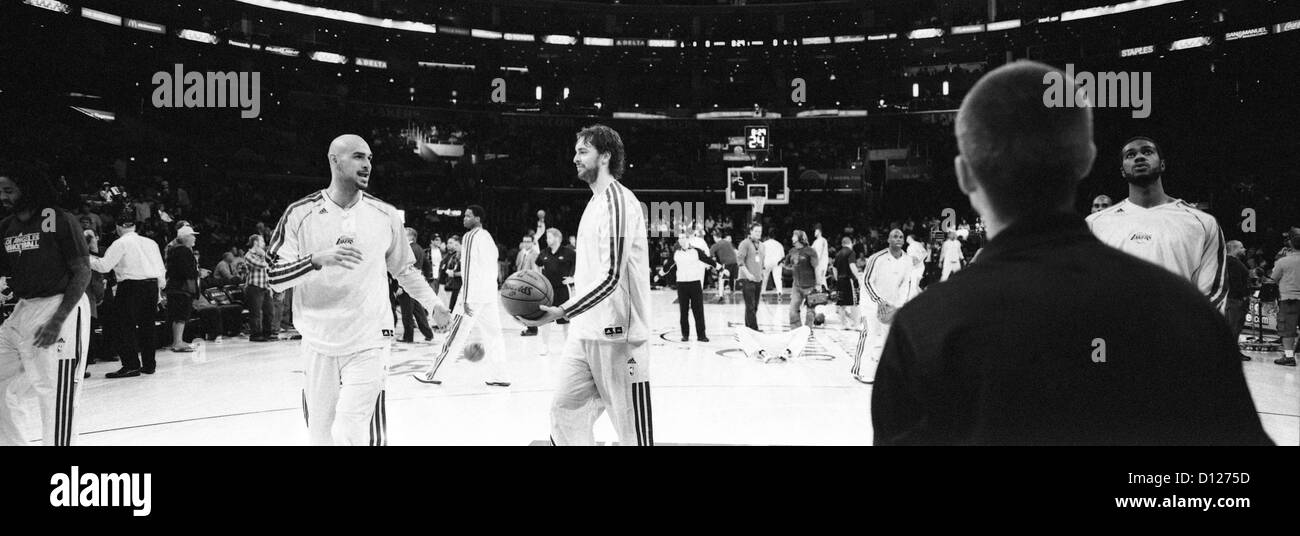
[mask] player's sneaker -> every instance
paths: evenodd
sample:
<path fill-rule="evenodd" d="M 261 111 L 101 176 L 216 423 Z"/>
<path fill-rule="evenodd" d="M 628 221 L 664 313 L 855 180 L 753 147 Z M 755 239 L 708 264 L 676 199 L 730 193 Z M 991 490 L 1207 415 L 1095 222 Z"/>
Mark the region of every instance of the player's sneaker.
<path fill-rule="evenodd" d="M 1278 365 L 1289 366 L 1293 367 L 1297 365 L 1295 357 L 1284 357 L 1274 360 L 1274 363 Z"/>
<path fill-rule="evenodd" d="M 492 386 L 508 387 L 512 384 L 510 382 L 502 381 L 487 381 L 485 385 Z"/>
<path fill-rule="evenodd" d="M 439 385 L 442 383 L 441 380 L 434 379 L 430 373 L 418 373 L 416 374 L 412 374 L 412 377 L 416 380 L 422 383 L 428 384 Z"/>

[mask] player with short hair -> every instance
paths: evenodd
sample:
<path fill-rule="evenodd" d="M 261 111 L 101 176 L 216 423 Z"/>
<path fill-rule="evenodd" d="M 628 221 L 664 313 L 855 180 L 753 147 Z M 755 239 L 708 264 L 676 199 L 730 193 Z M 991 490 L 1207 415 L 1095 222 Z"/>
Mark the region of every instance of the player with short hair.
<path fill-rule="evenodd" d="M 268 255 L 274 260 L 269 272 L 269 286 L 278 293 L 292 288 L 295 325 L 302 335 L 305 381 L 303 404 L 311 445 L 387 445 L 384 380 L 394 326 L 385 271 L 393 275 L 409 295 L 435 314 L 435 324 L 444 325 L 449 312 L 415 267 L 398 209 L 365 192 L 370 182 L 372 152 L 368 144 L 357 135 L 343 135 L 332 140 L 327 157 L 332 172 L 329 188 L 317 191 L 290 205 L 276 227 Z"/>
<path fill-rule="evenodd" d="M 17 164 L 7 169 L 0 169 L 0 203 L 12 214 L 0 221 L 0 231 L 5 249 L 0 255 L 0 276 L 8 276 L 8 284 L 20 301 L 0 328 L 0 445 L 24 445 L 28 442 L 23 433 L 26 399 L 34 393 L 39 403 L 43 445 L 66 446 L 73 444 L 77 437 L 74 414 L 86 365 L 90 325 L 90 305 L 85 292 L 91 277 L 87 247 L 79 221 L 71 214 L 56 207 L 56 195 L 50 180 L 32 166 Z"/>
<path fill-rule="evenodd" d="M 1121 172 L 1129 186 L 1129 197 L 1105 210 L 1089 215 L 1086 220 L 1091 229 L 1103 243 L 1163 267 L 1189 280 L 1205 294 L 1215 308 L 1225 314 L 1227 293 L 1226 274 L 1226 248 L 1222 232 L 1214 217 L 1197 209 L 1185 201 L 1167 195 L 1163 186 L 1163 176 L 1167 162 L 1158 144 L 1150 137 L 1136 136 L 1126 142 L 1121 152 Z"/>
<path fill-rule="evenodd" d="M 577 133 L 573 160 L 579 179 L 588 184 L 594 194 L 582 213 L 578 232 L 574 280 L 576 288 L 571 298 L 559 306 L 541 306 L 544 315 L 536 320 L 518 319 L 527 325 L 543 325 L 563 317 L 571 320 L 569 335 L 559 363 L 560 377 L 551 409 L 552 444 L 559 445 L 594 445 L 593 424 L 607 407 L 621 445 L 653 446 L 649 364 L 650 294 L 647 229 L 638 198 L 617 179 L 622 178 L 625 156 L 623 141 L 616 131 L 599 123 Z"/>
<path fill-rule="evenodd" d="M 499 319 L 499 298 L 497 294 L 498 264 L 499 251 L 489 232 L 481 226 L 487 212 L 480 205 L 471 205 L 464 210 L 463 223 L 468 231 L 464 234 L 461 264 L 464 275 L 464 284 L 459 300 L 455 305 L 448 336 L 429 370 L 422 374 L 417 374 L 413 377 L 422 383 L 441 384 L 434 377 L 448 355 L 459 355 L 466 345 L 476 343 L 481 344 L 489 365 L 486 385 L 506 387 L 512 385 L 507 379 L 505 351 Z"/>
<path fill-rule="evenodd" d="M 903 251 L 904 237 L 901 229 L 892 229 L 888 236 L 889 247 L 869 256 L 864 273 L 859 315 L 866 327 L 860 335 L 851 372 L 855 379 L 863 383 L 872 383 L 895 312 L 903 306 L 912 295 L 911 291 L 913 259 Z M 869 373 L 863 374 L 861 367 L 864 355 L 870 368 Z"/>

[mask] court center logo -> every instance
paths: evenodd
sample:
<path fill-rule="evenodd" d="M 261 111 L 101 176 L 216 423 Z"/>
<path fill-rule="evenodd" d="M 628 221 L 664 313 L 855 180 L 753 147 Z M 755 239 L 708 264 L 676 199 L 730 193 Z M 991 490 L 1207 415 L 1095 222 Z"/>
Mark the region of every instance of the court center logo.
<path fill-rule="evenodd" d="M 241 118 L 249 119 L 259 117 L 261 108 L 260 72 L 185 72 L 183 64 L 176 64 L 172 72 L 160 71 L 154 74 L 150 81 L 156 86 L 152 96 L 152 103 L 157 108 L 239 108 Z"/>
<path fill-rule="evenodd" d="M 79 466 L 72 466 L 69 473 L 56 473 L 52 475 L 49 482 L 52 487 L 48 501 L 52 507 L 126 507 L 133 508 L 132 515 L 138 517 L 148 516 L 151 512 L 151 473 L 89 473 L 81 474 Z"/>
<path fill-rule="evenodd" d="M 1151 111 L 1152 87 L 1151 72 L 1107 72 L 1095 73 L 1084 71 L 1076 73 L 1073 64 L 1067 64 L 1064 73 L 1054 71 L 1044 74 L 1043 83 L 1046 87 L 1043 96 L 1043 104 L 1048 107 L 1065 107 L 1132 108 L 1131 116 L 1138 119 L 1150 117 Z"/>

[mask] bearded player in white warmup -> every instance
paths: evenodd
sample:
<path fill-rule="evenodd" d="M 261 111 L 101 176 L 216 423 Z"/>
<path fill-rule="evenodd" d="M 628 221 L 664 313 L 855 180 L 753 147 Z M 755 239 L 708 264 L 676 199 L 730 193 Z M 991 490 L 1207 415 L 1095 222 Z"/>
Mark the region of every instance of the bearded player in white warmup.
<path fill-rule="evenodd" d="M 428 371 L 412 376 L 421 383 L 440 384 L 435 375 L 448 355 L 459 355 L 468 342 L 476 342 L 482 345 L 488 369 L 486 385 L 508 387 L 505 352 L 499 320 L 499 298 L 497 292 L 499 268 L 497 262 L 499 251 L 491 235 L 482 225 L 486 210 L 477 204 L 465 208 L 463 222 L 468 231 L 463 236 L 462 265 L 465 283 L 456 303 L 452 304 L 455 312 L 447 338 Z"/>
<path fill-rule="evenodd" d="M 1166 164 L 1158 144 L 1150 138 L 1138 135 L 1123 146 L 1121 172 L 1129 184 L 1129 197 L 1105 210 L 1089 215 L 1086 220 L 1094 234 L 1104 243 L 1132 255 L 1156 264 L 1188 279 L 1201 290 L 1220 313 L 1225 313 L 1227 292 L 1226 277 L 1226 246 L 1221 230 L 1214 217 L 1195 208 L 1185 201 L 1171 197 L 1164 192 L 1162 177 Z"/>
<path fill-rule="evenodd" d="M 398 209 L 364 192 L 369 184 L 372 154 L 367 143 L 356 135 L 341 135 L 330 144 L 328 158 L 331 170 L 330 188 L 316 192 L 290 205 L 276 227 L 268 253 L 274 261 L 269 272 L 269 284 L 277 293 L 293 287 L 293 319 L 302 336 L 305 379 L 303 404 L 311 445 L 383 445 L 387 444 L 384 399 L 387 357 L 394 328 L 385 270 L 392 274 L 410 296 L 434 314 L 435 325 L 445 325 L 449 312 L 415 267 Z"/>
<path fill-rule="evenodd" d="M 551 442 L 556 445 L 594 445 L 593 425 L 607 407 L 621 445 L 653 446 L 649 365 L 650 292 L 647 229 L 637 197 L 617 180 L 623 173 L 625 158 L 624 145 L 616 130 L 597 124 L 577 133 L 574 161 L 579 178 L 589 185 L 594 194 L 583 212 L 578 232 L 574 280 L 576 289 L 571 298 L 559 306 L 541 306 L 545 314 L 534 321 L 516 317 L 526 325 L 539 326 L 564 317 L 572 321 L 559 366 L 560 375 L 551 409 Z"/>

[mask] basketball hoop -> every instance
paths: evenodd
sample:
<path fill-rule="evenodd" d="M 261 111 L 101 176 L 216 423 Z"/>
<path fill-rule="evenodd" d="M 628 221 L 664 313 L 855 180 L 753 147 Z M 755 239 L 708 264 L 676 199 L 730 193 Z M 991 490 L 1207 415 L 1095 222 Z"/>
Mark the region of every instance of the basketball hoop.
<path fill-rule="evenodd" d="M 752 207 L 752 214 L 755 216 L 764 212 L 764 208 L 767 201 L 767 197 L 756 197 L 750 199 Z"/>

